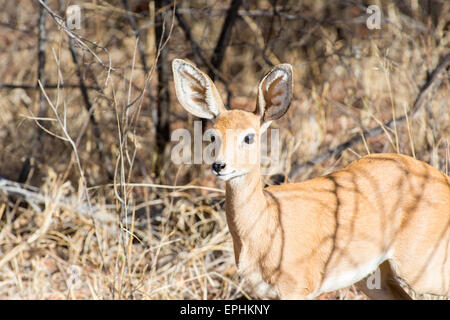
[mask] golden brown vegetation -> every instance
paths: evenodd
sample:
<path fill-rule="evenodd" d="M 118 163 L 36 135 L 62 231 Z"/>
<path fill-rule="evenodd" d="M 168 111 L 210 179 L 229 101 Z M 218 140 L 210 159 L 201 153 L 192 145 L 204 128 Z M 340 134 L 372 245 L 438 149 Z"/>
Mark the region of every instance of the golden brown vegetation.
<path fill-rule="evenodd" d="M 257 298 L 236 272 L 232 245 L 225 218 L 223 185 L 214 179 L 207 165 L 175 165 L 170 160 L 171 142 L 161 151 L 156 146 L 158 98 L 163 90 L 169 89 L 170 129 L 182 127 L 192 130 L 192 120 L 176 102 L 172 80 L 165 84 L 158 75 L 165 69 L 156 67 L 156 61 L 169 63 L 174 58 L 189 58 L 208 71 L 231 1 L 176 1 L 177 19 L 172 4 L 160 6 L 164 1 L 128 1 L 108 1 L 96 0 L 78 1 L 50 0 L 47 7 L 55 14 L 63 16 L 67 5 L 81 5 L 82 28 L 72 31 L 83 38 L 73 38 L 39 2 L 0 0 L 0 158 L 0 299 L 224 299 Z M 232 24 L 230 39 L 220 66 L 213 69 L 219 90 L 232 108 L 254 109 L 257 83 L 272 64 L 290 62 L 294 69 L 294 100 L 288 114 L 272 126 L 280 128 L 282 169 L 264 178 L 269 185 L 276 180 L 299 181 L 331 172 L 368 153 L 396 152 L 415 156 L 448 174 L 450 149 L 450 84 L 447 69 L 441 72 L 421 107 L 414 115 L 383 129 L 381 134 L 351 145 L 342 152 L 315 165 L 306 167 L 289 179 L 289 173 L 301 164 L 367 130 L 408 113 L 429 74 L 450 50 L 450 3 L 444 0 L 414 1 L 243 1 Z M 383 13 L 380 30 L 367 29 L 365 7 L 373 3 L 379 5 Z M 321 297 L 329 299 L 366 299 L 354 287 Z M 157 16 L 164 19 L 165 36 L 160 42 L 156 30 L 161 23 Z M 44 38 L 38 21 L 41 14 L 46 16 Z M 129 21 L 136 21 L 139 41 Z M 147 62 L 144 68 L 141 53 Z"/>

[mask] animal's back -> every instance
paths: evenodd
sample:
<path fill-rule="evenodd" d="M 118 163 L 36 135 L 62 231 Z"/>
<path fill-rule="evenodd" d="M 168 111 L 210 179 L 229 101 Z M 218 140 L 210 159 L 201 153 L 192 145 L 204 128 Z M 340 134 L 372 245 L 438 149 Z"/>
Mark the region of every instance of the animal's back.
<path fill-rule="evenodd" d="M 450 283 L 450 178 L 427 164 L 407 156 L 395 154 L 374 154 L 362 158 L 339 171 L 303 182 L 269 187 L 265 189 L 280 213 L 280 222 L 285 241 L 284 248 L 297 254 L 289 254 L 291 258 L 286 260 L 290 268 L 302 260 L 303 268 L 310 260 L 312 265 L 321 265 L 320 284 L 314 284 L 320 288 L 325 286 L 324 291 L 346 285 L 332 279 L 346 279 L 349 283 L 375 269 L 381 261 L 392 259 L 398 275 L 407 281 L 411 287 L 420 292 L 429 292 L 437 294 L 448 294 Z"/>

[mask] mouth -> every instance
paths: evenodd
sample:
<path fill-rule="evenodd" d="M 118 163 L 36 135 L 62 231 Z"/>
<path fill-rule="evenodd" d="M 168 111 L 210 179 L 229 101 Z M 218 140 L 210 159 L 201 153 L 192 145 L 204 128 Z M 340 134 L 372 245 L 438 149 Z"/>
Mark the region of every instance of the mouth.
<path fill-rule="evenodd" d="M 227 177 L 228 176 L 230 176 L 236 172 L 236 170 L 232 170 L 231 172 L 220 173 L 219 171 L 219 173 L 214 170 L 212 170 L 212 173 L 218 177 L 223 179 Z"/>
<path fill-rule="evenodd" d="M 213 174 L 219 178 L 220 179 L 226 181 L 230 180 L 230 179 L 238 177 L 243 175 L 246 173 L 236 174 L 238 172 L 235 170 L 230 171 L 232 172 L 220 173 L 215 172 L 217 171 L 212 170 Z"/>

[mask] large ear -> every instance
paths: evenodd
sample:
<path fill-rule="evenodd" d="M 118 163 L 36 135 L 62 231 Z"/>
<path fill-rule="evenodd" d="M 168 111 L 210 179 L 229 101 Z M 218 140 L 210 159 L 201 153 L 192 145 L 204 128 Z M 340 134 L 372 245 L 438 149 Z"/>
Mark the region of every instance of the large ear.
<path fill-rule="evenodd" d="M 192 114 L 201 118 L 211 119 L 219 115 L 219 114 L 224 108 L 221 98 L 214 84 L 210 78 L 191 63 L 180 59 L 174 59 L 172 64 L 176 93 L 178 100 L 185 110 Z"/>
<path fill-rule="evenodd" d="M 261 81 L 258 88 L 257 104 L 255 113 L 261 117 L 263 123 L 278 119 L 286 113 L 290 105 L 292 97 L 292 66 L 289 64 L 280 64 L 273 68 Z"/>

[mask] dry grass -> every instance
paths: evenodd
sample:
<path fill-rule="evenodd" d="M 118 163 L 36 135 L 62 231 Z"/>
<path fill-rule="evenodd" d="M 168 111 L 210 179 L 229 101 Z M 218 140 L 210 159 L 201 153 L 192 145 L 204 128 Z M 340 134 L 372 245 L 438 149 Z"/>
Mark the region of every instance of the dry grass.
<path fill-rule="evenodd" d="M 94 115 L 98 121 L 106 157 L 99 154 L 96 140 L 79 88 L 46 89 L 44 128 L 61 138 L 43 133 L 39 149 L 32 160 L 32 170 L 25 184 L 14 183 L 38 132 L 39 89 L 0 89 L 0 299 L 219 299 L 258 298 L 236 272 L 232 244 L 225 220 L 223 191 L 223 185 L 213 179 L 206 165 L 175 166 L 170 160 L 170 145 L 162 156 L 164 165 L 159 176 L 154 174 L 154 128 L 150 112 L 155 103 L 145 95 L 129 108 L 128 104 L 139 96 L 148 76 L 150 93 L 155 97 L 156 73 L 144 75 L 136 48 L 136 41 L 120 1 L 79 1 L 83 10 L 83 28 L 77 32 L 107 49 L 114 70 L 110 74 L 88 51 L 77 48 L 86 85 L 102 88 L 89 91 Z M 293 161 L 302 162 L 368 128 L 405 113 L 411 106 L 427 75 L 449 49 L 450 2 L 432 1 L 434 8 L 429 14 L 421 0 L 397 6 L 389 1 L 377 1 L 389 22 L 383 21 L 381 30 L 368 30 L 358 17 L 365 16 L 357 6 L 342 1 L 341 5 L 320 1 L 291 2 L 277 8 L 280 12 L 301 13 L 304 18 L 284 19 L 248 15 L 237 21 L 222 69 L 232 95 L 231 106 L 251 109 L 254 105 L 256 83 L 269 68 L 267 60 L 291 63 L 294 67 L 295 85 L 293 105 L 285 117 L 272 125 L 279 128 L 282 145 L 279 173 L 287 174 Z M 450 149 L 450 84 L 447 72 L 415 118 L 347 150 L 340 156 L 301 173 L 297 180 L 303 180 L 335 170 L 370 152 L 398 152 L 415 156 L 448 174 Z M 0 60 L 1 83 L 36 84 L 37 57 L 36 50 L 38 5 L 26 1 L 0 1 Z M 197 42 L 209 58 L 221 27 L 228 1 L 181 1 L 178 5 L 186 11 L 185 17 Z M 46 75 L 48 83 L 78 84 L 76 68 L 71 59 L 66 32 L 59 30 L 53 19 L 47 18 Z M 153 25 L 154 12 L 151 8 L 149 16 L 137 12 L 135 16 L 142 30 L 140 41 L 146 53 L 148 64 L 153 67 L 156 60 Z M 195 59 L 181 29 L 174 23 L 169 43 L 170 57 Z M 192 121 L 177 104 L 171 82 L 172 128 L 184 127 L 192 130 Z M 366 299 L 355 287 L 324 295 L 322 299 Z M 248 9 L 273 11 L 269 1 L 251 1 Z M 109 56 L 102 50 L 91 46 L 105 63 Z M 165 188 L 185 184 L 212 188 Z M 49 6 L 57 11 L 59 1 L 49 1 Z M 114 181 L 108 180 L 108 170 L 114 173 Z M 225 94 L 225 86 L 218 81 L 218 86 Z"/>

